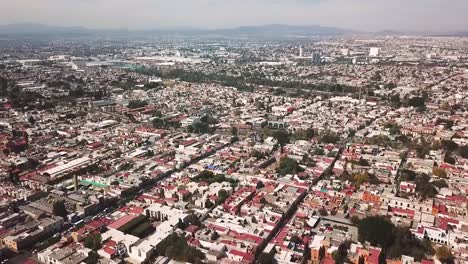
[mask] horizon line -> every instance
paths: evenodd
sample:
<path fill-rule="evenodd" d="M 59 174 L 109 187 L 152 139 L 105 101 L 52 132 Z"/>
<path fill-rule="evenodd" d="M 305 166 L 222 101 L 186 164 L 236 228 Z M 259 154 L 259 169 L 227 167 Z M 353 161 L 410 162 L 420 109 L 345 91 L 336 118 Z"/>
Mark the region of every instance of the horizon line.
<path fill-rule="evenodd" d="M 360 29 L 340 27 L 341 26 L 335 26 L 316 24 L 300 24 L 278 23 L 253 24 L 249 25 L 243 25 L 219 27 L 214 28 L 202 27 L 195 27 L 184 25 L 174 25 L 150 28 L 132 28 L 134 29 L 119 27 L 102 28 L 98 27 L 91 27 L 83 25 L 57 25 L 38 22 L 32 22 L 19 22 L 3 24 L 0 24 L 0 27 L 5 27 L 19 25 L 33 25 L 49 27 L 70 28 L 80 28 L 88 30 L 100 31 L 142 31 L 165 30 L 209 31 L 222 30 L 236 29 L 244 27 L 255 27 L 278 26 L 305 27 L 317 27 L 328 28 L 365 33 L 393 32 L 402 33 L 442 33 L 455 33 L 466 32 L 468 31 L 463 29 L 441 30 L 434 30 L 428 29 L 429 30 L 406 29 L 405 30 L 397 29 L 364 30 Z"/>

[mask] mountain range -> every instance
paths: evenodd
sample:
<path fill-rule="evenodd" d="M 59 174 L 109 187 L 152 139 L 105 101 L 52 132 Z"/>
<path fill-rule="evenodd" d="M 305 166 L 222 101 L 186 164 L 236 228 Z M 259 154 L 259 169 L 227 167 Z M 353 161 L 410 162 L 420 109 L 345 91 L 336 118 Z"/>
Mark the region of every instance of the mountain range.
<path fill-rule="evenodd" d="M 244 26 L 233 28 L 208 30 L 204 29 L 186 28 L 173 28 L 145 30 L 127 30 L 123 29 L 103 30 L 91 29 L 83 27 L 74 27 L 52 26 L 34 23 L 17 23 L 19 24 L 0 25 L 0 35 L 21 36 L 65 36 L 67 35 L 80 36 L 116 35 L 121 36 L 168 36 L 172 35 L 185 36 L 211 36 L 240 38 L 244 37 L 255 38 L 279 38 L 290 37 L 288 38 L 323 36 L 356 35 L 364 34 L 369 35 L 421 35 L 425 36 L 432 35 L 436 35 L 467 36 L 468 32 L 408 32 L 390 30 L 377 32 L 368 32 L 358 31 L 333 27 L 329 27 L 316 25 L 306 26 L 276 24 L 256 26 Z"/>
<path fill-rule="evenodd" d="M 29 23 L 22 23 L 20 24 L 13 24 L 0 26 L 0 34 L 7 35 L 53 35 L 72 34 L 77 35 L 81 34 L 85 35 L 102 34 L 127 34 L 132 35 L 136 34 L 155 35 L 200 35 L 215 36 L 238 37 L 278 37 L 299 36 L 308 37 L 313 36 L 336 35 L 344 35 L 353 31 L 333 27 L 313 26 L 301 26 L 281 25 L 247 26 L 225 29 L 216 29 L 212 30 L 189 28 L 173 28 L 163 29 L 141 30 L 127 30 L 123 29 L 107 30 L 102 30 L 90 29 L 83 27 L 71 27 L 49 26 L 41 24 Z"/>

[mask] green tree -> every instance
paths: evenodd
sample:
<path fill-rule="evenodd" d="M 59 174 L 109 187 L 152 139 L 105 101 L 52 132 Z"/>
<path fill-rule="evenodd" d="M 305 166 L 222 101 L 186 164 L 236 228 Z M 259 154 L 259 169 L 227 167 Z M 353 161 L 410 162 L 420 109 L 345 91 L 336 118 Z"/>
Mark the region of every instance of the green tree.
<path fill-rule="evenodd" d="M 363 242 L 368 241 L 371 245 L 376 246 L 387 247 L 392 243 L 393 239 L 393 233 L 395 229 L 394 225 L 386 218 L 381 216 L 369 216 L 359 221 L 358 228 L 358 233 L 359 241 Z"/>
<path fill-rule="evenodd" d="M 218 193 L 218 199 L 217 204 L 225 203 L 223 202 L 227 199 L 228 195 L 227 191 L 223 189 L 221 189 Z"/>
<path fill-rule="evenodd" d="M 273 133 L 273 137 L 277 140 L 277 144 L 281 147 L 281 151 L 283 154 L 283 150 L 284 146 L 290 142 L 290 134 L 285 130 L 278 130 Z"/>
<path fill-rule="evenodd" d="M 445 162 L 449 164 L 455 165 L 456 161 L 455 158 L 450 155 L 450 153 L 448 153 L 445 155 L 444 162 Z"/>
<path fill-rule="evenodd" d="M 325 154 L 324 150 L 321 148 L 317 148 L 319 147 L 315 148 L 314 153 L 315 155 L 319 155 L 321 156 Z"/>
<path fill-rule="evenodd" d="M 340 244 L 337 250 L 332 253 L 332 257 L 334 260 L 336 264 L 341 264 L 345 263 L 348 259 L 348 251 L 350 246 L 350 242 L 349 241 L 345 241 Z"/>
<path fill-rule="evenodd" d="M 85 238 L 84 243 L 85 247 L 86 247 L 95 251 L 99 250 L 102 246 L 102 238 L 100 234 L 97 234 L 94 233 L 90 234 Z"/>
<path fill-rule="evenodd" d="M 297 161 L 288 157 L 283 157 L 280 161 L 280 163 L 278 169 L 278 173 L 282 176 L 284 176 L 288 174 L 296 174 L 303 171 L 303 170 L 299 165 Z"/>
<path fill-rule="evenodd" d="M 441 143 L 442 147 L 448 152 L 453 152 L 458 149 L 458 144 L 457 144 L 451 140 L 442 140 Z"/>
<path fill-rule="evenodd" d="M 431 183 L 438 188 L 445 188 L 449 187 L 446 181 L 444 180 L 438 180 Z"/>
<path fill-rule="evenodd" d="M 256 189 L 261 189 L 265 187 L 264 183 L 262 181 L 258 181 L 256 185 Z"/>
<path fill-rule="evenodd" d="M 322 207 L 318 209 L 318 213 L 322 216 L 328 216 L 328 211 L 323 207 Z"/>
<path fill-rule="evenodd" d="M 131 100 L 128 105 L 127 107 L 130 109 L 134 109 L 144 107 L 148 105 L 148 102 L 147 101 L 139 100 Z"/>
<path fill-rule="evenodd" d="M 462 158 L 467 159 L 468 159 L 468 146 L 464 145 L 466 146 L 460 146 L 457 151 L 458 155 L 460 155 Z"/>
<path fill-rule="evenodd" d="M 28 119 L 28 122 L 32 125 L 34 125 L 36 121 L 35 120 L 33 117 L 34 116 L 30 116 Z"/>
<path fill-rule="evenodd" d="M 408 105 L 416 108 L 420 107 L 424 107 L 425 105 L 425 98 L 421 97 L 413 97 L 409 99 L 407 103 Z"/>
<path fill-rule="evenodd" d="M 239 136 L 238 135 L 238 128 L 234 126 L 232 127 L 231 127 L 230 131 L 232 136 L 235 137 Z"/>
<path fill-rule="evenodd" d="M 311 139 L 315 136 L 315 132 L 313 128 L 308 128 L 306 131 L 306 135 L 307 139 Z"/>
<path fill-rule="evenodd" d="M 157 245 L 155 250 L 158 255 L 162 255 L 175 260 L 178 261 L 196 263 L 202 263 L 205 256 L 201 251 L 196 248 L 189 245 L 184 237 L 180 237 L 177 233 L 172 233 L 164 239 Z"/>
<path fill-rule="evenodd" d="M 261 264 L 270 264 L 275 263 L 275 261 L 274 257 L 275 253 L 274 252 L 268 253 L 263 252 L 259 255 L 258 262 Z"/>
<path fill-rule="evenodd" d="M 329 131 L 328 131 L 320 137 L 320 142 L 328 144 L 334 144 L 338 143 L 340 139 L 338 135 L 333 132 Z"/>
<path fill-rule="evenodd" d="M 416 191 L 420 196 L 422 199 L 431 198 L 435 197 L 438 193 L 433 183 L 430 182 L 431 178 L 427 174 L 424 174 L 417 176 L 415 181 L 416 185 Z"/>
<path fill-rule="evenodd" d="M 206 200 L 205 204 L 205 208 L 209 209 L 213 207 L 214 205 L 214 203 L 209 200 Z"/>

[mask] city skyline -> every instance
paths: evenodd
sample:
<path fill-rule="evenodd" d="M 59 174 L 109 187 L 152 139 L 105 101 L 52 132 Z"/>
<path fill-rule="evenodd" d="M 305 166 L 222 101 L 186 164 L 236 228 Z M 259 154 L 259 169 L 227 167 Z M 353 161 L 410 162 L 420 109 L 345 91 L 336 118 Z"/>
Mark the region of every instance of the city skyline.
<path fill-rule="evenodd" d="M 288 1 L 278 0 L 242 1 L 220 0 L 198 0 L 194 1 L 178 0 L 169 2 L 142 0 L 135 1 L 119 0 L 88 0 L 71 1 L 45 0 L 39 4 L 30 0 L 8 1 L 2 4 L 4 14 L 0 19 L 1 25 L 20 23 L 37 23 L 56 26 L 81 26 L 93 29 L 126 29 L 133 30 L 179 28 L 215 29 L 274 24 L 303 25 L 317 25 L 364 31 L 398 30 L 419 31 L 432 31 L 436 32 L 464 30 L 468 25 L 468 20 L 463 13 L 468 7 L 468 2 L 460 0 L 451 1 L 450 5 L 440 0 L 416 0 L 409 3 L 405 1 L 361 0 L 346 1 L 342 0 L 300 0 Z"/>

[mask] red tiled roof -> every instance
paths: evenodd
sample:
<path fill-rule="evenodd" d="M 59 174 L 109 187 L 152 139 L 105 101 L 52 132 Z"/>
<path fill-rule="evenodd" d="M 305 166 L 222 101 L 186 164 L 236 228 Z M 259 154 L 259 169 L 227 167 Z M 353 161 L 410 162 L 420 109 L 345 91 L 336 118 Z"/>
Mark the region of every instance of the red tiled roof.
<path fill-rule="evenodd" d="M 332 258 L 326 257 L 328 258 L 324 258 L 321 263 L 322 264 L 335 264 L 335 262 Z"/>
<path fill-rule="evenodd" d="M 131 214 L 129 214 L 119 219 L 108 226 L 110 228 L 117 229 L 136 218 L 138 216 Z"/>
<path fill-rule="evenodd" d="M 108 240 L 105 244 L 105 246 L 116 248 L 114 247 L 117 245 L 116 241 L 112 240 Z"/>
<path fill-rule="evenodd" d="M 198 226 L 194 225 L 189 225 L 185 230 L 185 231 L 190 233 L 194 233 L 199 229 Z"/>
<path fill-rule="evenodd" d="M 249 253 L 244 252 L 233 249 L 229 251 L 229 253 L 237 256 L 241 256 L 243 259 L 244 260 L 249 262 L 253 261 L 254 257 L 254 255 Z"/>
<path fill-rule="evenodd" d="M 370 250 L 369 248 L 369 257 L 367 259 L 367 263 L 372 264 L 377 264 L 379 263 L 378 259 L 381 251 L 376 249 L 371 248 Z"/>
<path fill-rule="evenodd" d="M 118 210 L 121 212 L 125 212 L 138 215 L 142 214 L 144 212 L 144 208 L 143 207 L 133 206 L 125 206 Z M 141 197 L 140 195 L 139 199 Z"/>
<path fill-rule="evenodd" d="M 110 219 L 104 218 L 101 218 L 93 220 L 86 224 L 86 226 L 93 229 L 97 229 L 104 226 L 109 225 L 112 221 Z"/>
<path fill-rule="evenodd" d="M 107 246 L 103 248 L 103 251 L 110 255 L 114 255 L 116 252 L 116 250 L 110 247 L 107 247 Z"/>

